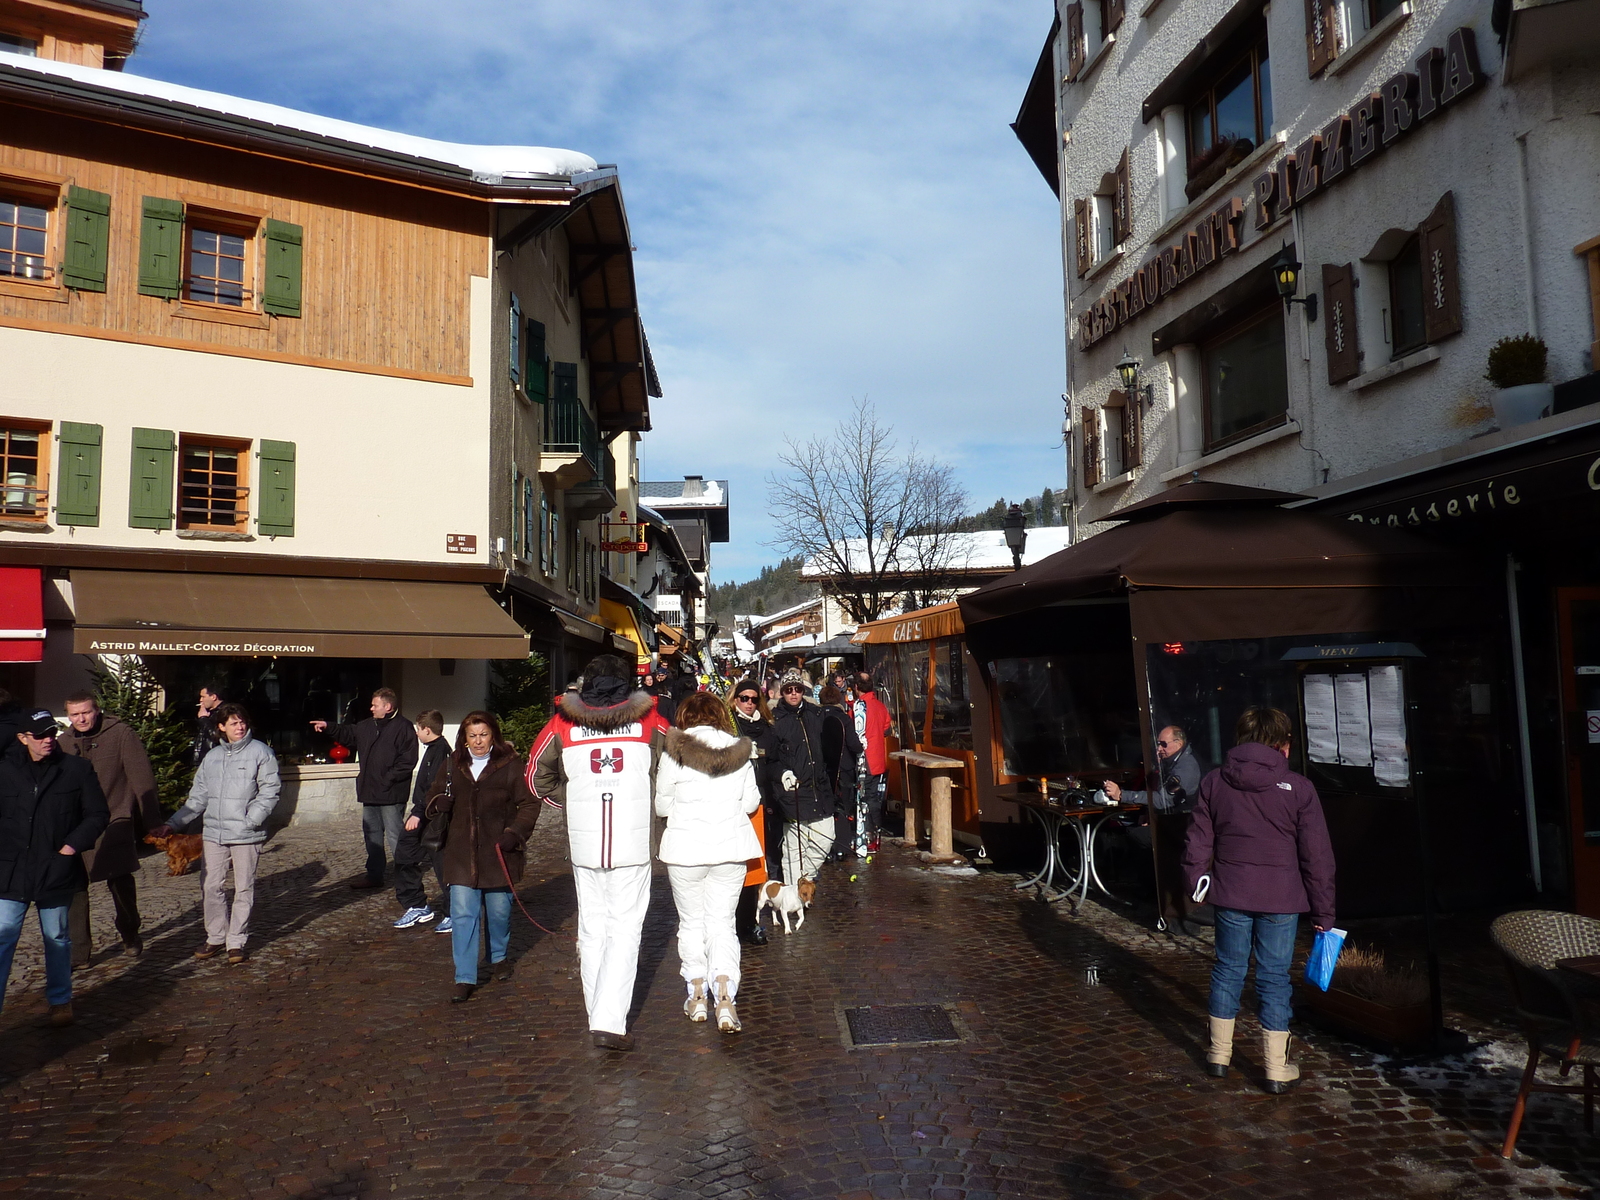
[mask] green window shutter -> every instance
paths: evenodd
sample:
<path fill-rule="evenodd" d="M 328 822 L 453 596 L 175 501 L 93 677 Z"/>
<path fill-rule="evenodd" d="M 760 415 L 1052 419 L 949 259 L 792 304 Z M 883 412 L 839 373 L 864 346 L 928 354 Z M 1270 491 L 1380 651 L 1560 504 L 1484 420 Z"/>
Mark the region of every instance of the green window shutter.
<path fill-rule="evenodd" d="M 263 311 L 279 316 L 299 318 L 302 314 L 303 230 L 301 226 L 268 219 L 265 230 L 265 284 L 262 300 Z"/>
<path fill-rule="evenodd" d="M 175 299 L 180 295 L 183 276 L 183 238 L 184 208 L 182 202 L 147 196 L 143 198 L 138 287 L 139 294 Z"/>
<path fill-rule="evenodd" d="M 531 320 L 527 324 L 527 351 L 524 390 L 529 400 L 539 404 L 547 401 L 549 388 L 549 366 L 546 347 L 546 331 L 543 322 Z"/>
<path fill-rule="evenodd" d="M 258 503 L 258 533 L 264 536 L 295 536 L 296 443 L 261 439 L 259 456 Z"/>
<path fill-rule="evenodd" d="M 101 480 L 102 429 L 100 425 L 61 421 L 58 438 L 59 445 L 56 514 L 57 523 L 65 525 L 98 526 Z"/>
<path fill-rule="evenodd" d="M 130 474 L 130 496 L 129 525 L 135 528 L 166 529 L 172 528 L 175 451 L 175 440 L 173 431 L 135 428 L 133 432 L 133 444 Z"/>
<path fill-rule="evenodd" d="M 108 251 L 110 195 L 73 186 L 68 191 L 63 281 L 68 288 L 105 293 Z"/>
<path fill-rule="evenodd" d="M 554 398 L 558 403 L 567 402 L 575 404 L 579 402 L 578 389 L 577 364 L 568 362 L 557 362 L 553 364 L 554 386 Z"/>
<path fill-rule="evenodd" d="M 509 376 L 514 385 L 520 383 L 522 319 L 519 297 L 513 292 L 510 298 L 509 331 L 509 351 L 508 356 Z"/>

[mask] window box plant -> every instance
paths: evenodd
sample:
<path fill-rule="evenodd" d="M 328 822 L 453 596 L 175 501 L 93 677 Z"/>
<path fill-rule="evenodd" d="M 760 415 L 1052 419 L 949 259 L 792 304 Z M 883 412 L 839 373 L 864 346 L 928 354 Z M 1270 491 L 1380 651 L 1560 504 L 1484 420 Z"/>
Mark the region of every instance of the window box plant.
<path fill-rule="evenodd" d="M 1395 967 L 1387 963 L 1383 952 L 1345 945 L 1327 993 L 1305 984 L 1296 985 L 1295 1003 L 1301 1014 L 1334 1032 L 1391 1053 L 1403 1054 L 1426 1048 L 1430 1039 L 1430 1010 L 1427 980 L 1414 966 Z"/>
<path fill-rule="evenodd" d="M 1546 382 L 1547 348 L 1543 340 L 1532 335 L 1502 338 L 1490 349 L 1485 377 L 1498 389 L 1492 401 L 1498 425 L 1503 429 L 1540 419 L 1549 415 L 1553 408 L 1553 384 Z"/>

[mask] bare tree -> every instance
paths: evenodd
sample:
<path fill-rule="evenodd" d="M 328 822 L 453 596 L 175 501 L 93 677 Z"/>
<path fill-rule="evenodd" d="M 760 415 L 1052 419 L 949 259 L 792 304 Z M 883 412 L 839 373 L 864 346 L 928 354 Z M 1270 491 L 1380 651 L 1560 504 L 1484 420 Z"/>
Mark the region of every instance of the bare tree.
<path fill-rule="evenodd" d="M 955 533 L 968 501 L 951 468 L 920 454 L 914 441 L 900 454 L 892 429 L 880 423 L 873 406 L 863 399 L 830 435 L 803 441 L 787 438 L 779 460 L 785 470 L 768 478 L 770 510 L 778 532 L 773 544 L 805 558 L 808 574 L 817 575 L 853 621 L 878 620 L 903 596 L 946 589 L 964 544 Z"/>

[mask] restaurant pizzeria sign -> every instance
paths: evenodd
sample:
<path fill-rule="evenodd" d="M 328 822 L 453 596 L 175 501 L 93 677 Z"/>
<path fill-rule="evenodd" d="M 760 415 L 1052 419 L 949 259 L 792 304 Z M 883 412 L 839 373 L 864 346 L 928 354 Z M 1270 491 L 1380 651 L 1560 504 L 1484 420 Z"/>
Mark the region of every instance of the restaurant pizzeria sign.
<path fill-rule="evenodd" d="M 1485 78 L 1477 54 L 1473 29 L 1461 26 L 1450 34 L 1444 48 L 1430 47 L 1415 61 L 1416 70 L 1397 72 L 1376 91 L 1369 93 L 1256 177 L 1248 196 L 1229 198 L 1187 230 L 1175 244 L 1164 249 L 1077 316 L 1080 348 L 1088 349 L 1240 248 L 1247 209 L 1255 230 L 1265 230 L 1296 207 L 1374 159 L 1377 154 L 1483 85 Z"/>

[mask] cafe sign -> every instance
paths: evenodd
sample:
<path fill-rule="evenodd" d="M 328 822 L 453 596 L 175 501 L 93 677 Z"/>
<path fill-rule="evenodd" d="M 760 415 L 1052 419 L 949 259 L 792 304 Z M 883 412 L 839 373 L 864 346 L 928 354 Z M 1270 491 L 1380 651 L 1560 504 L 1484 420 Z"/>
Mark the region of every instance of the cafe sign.
<path fill-rule="evenodd" d="M 1460 26 L 1450 34 L 1443 48 L 1430 47 L 1415 62 L 1416 70 L 1397 72 L 1376 91 L 1369 93 L 1254 179 L 1249 196 L 1231 198 L 1188 229 L 1175 244 L 1166 248 L 1077 316 L 1080 348 L 1088 349 L 1240 248 L 1242 222 L 1248 217 L 1255 230 L 1265 230 L 1296 207 L 1373 160 L 1376 155 L 1479 88 L 1487 79 L 1478 61 L 1474 31 Z"/>

